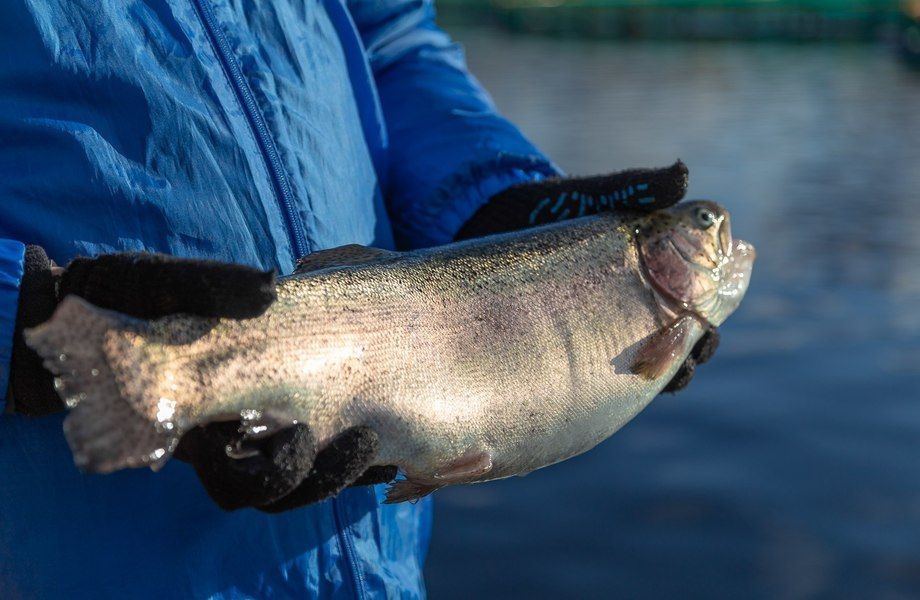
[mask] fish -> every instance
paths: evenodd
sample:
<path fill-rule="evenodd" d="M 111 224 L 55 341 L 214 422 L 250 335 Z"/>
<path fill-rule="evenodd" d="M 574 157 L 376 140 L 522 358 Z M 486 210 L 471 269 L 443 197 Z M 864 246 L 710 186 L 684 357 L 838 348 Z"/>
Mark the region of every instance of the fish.
<path fill-rule="evenodd" d="M 371 426 L 381 441 L 372 466 L 398 466 L 400 474 L 387 490 L 387 503 L 415 500 L 448 485 L 475 483 L 525 474 L 585 452 L 618 431 L 663 390 L 704 334 L 736 311 L 748 288 L 756 252 L 750 243 L 732 238 L 729 213 L 717 203 L 700 199 L 650 213 L 607 213 L 421 250 L 399 252 L 354 245 L 316 252 L 300 260 L 294 273 L 277 281 L 277 299 L 262 316 L 246 319 L 210 319 L 180 314 L 147 321 L 100 308 L 72 294 L 64 298 L 49 321 L 25 332 L 25 342 L 41 356 L 69 410 L 63 429 L 78 468 L 96 474 L 144 466 L 158 469 L 170 458 L 183 434 L 194 427 L 218 421 L 239 420 L 243 434 L 256 439 L 297 423 L 308 425 L 320 451 L 350 426 Z"/>

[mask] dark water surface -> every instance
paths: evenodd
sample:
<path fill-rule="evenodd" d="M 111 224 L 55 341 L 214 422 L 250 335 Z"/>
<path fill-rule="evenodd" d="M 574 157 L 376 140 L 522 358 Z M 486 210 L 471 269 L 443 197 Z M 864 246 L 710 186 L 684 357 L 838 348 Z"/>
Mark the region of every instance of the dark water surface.
<path fill-rule="evenodd" d="M 523 478 L 438 492 L 435 533 L 427 573 L 432 598 L 899 598 L 920 597 L 920 215 L 920 74 L 905 71 L 883 48 L 864 46 L 596 43 L 513 37 L 478 31 L 456 31 L 466 45 L 471 65 L 505 112 L 560 165 L 576 174 L 636 166 L 666 165 L 680 156 L 691 168 L 691 196 L 716 198 L 732 211 L 735 235 L 755 242 L 759 256 L 747 300 L 722 329 L 723 344 L 713 363 L 702 368 L 690 388 L 678 396 L 660 398 L 622 431 L 590 453 Z"/>

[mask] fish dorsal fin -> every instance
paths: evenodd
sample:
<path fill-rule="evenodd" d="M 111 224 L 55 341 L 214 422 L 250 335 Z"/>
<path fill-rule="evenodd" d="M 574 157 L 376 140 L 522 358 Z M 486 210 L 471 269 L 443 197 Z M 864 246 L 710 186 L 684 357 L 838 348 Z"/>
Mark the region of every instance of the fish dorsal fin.
<path fill-rule="evenodd" d="M 349 266 L 366 264 L 398 254 L 392 251 L 369 247 L 357 244 L 350 244 L 330 249 L 317 251 L 301 258 L 297 262 L 295 273 L 300 274 L 337 266 Z"/>

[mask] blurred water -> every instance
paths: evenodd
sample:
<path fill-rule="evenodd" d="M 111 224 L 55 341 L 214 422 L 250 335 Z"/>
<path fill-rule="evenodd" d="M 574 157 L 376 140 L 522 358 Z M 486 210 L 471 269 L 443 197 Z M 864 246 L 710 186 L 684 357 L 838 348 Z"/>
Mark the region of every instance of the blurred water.
<path fill-rule="evenodd" d="M 588 454 L 522 478 L 438 492 L 435 533 L 427 571 L 432 598 L 687 598 L 903 598 L 920 596 L 920 175 L 920 75 L 903 70 L 884 48 L 861 46 L 610 43 L 510 37 L 495 32 L 457 31 L 474 71 L 494 95 L 500 108 L 565 169 L 577 174 L 670 163 L 680 156 L 691 168 L 691 196 L 716 198 L 732 211 L 735 235 L 755 242 L 759 257 L 747 301 L 722 329 L 723 347 L 683 394 L 659 399 L 621 432 Z"/>

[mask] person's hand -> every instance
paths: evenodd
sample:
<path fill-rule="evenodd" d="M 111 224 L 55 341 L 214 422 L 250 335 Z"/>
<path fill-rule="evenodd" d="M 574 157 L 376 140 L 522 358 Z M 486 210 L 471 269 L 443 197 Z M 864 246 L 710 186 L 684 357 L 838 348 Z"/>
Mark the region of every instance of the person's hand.
<path fill-rule="evenodd" d="M 10 377 L 11 405 L 15 413 L 33 416 L 52 414 L 65 408 L 54 389 L 52 375 L 43 368 L 40 359 L 23 341 L 22 331 L 48 320 L 61 298 L 72 292 L 99 306 L 140 318 L 151 319 L 181 312 L 207 318 L 251 318 L 261 315 L 275 299 L 275 273 L 232 264 L 143 253 L 118 253 L 92 258 L 77 258 L 64 269 L 54 266 L 40 246 L 27 246 L 21 285 Z M 186 432 L 175 455 L 193 466 L 210 497 L 226 511 L 250 506 L 274 513 L 320 500 L 335 494 L 347 486 L 389 481 L 395 477 L 395 467 L 366 468 L 377 452 L 377 436 L 368 428 L 355 428 L 345 432 L 318 454 L 308 427 L 300 423 L 261 440 L 246 440 L 238 421 L 212 424 Z"/>
<path fill-rule="evenodd" d="M 472 216 L 460 229 L 455 239 L 461 240 L 522 229 L 609 211 L 650 212 L 672 206 L 684 198 L 688 184 L 688 169 L 680 160 L 670 167 L 655 169 L 636 169 L 590 177 L 559 177 L 514 186 L 495 195 Z M 663 391 L 672 393 L 687 387 L 695 372 L 696 366 L 709 360 L 717 347 L 719 338 L 717 330 L 712 329 L 697 343 L 687 359 Z"/>
<path fill-rule="evenodd" d="M 184 435 L 175 453 L 176 458 L 191 463 L 211 498 L 225 510 L 253 507 L 266 512 L 277 513 L 314 503 L 336 495 L 346 487 L 387 483 L 396 477 L 397 467 L 367 467 L 377 454 L 378 436 L 370 427 L 353 427 L 338 435 L 330 445 L 317 453 L 315 442 L 307 425 L 296 424 L 264 439 L 247 440 L 240 433 L 240 421 L 214 423 L 193 429 Z"/>
<path fill-rule="evenodd" d="M 683 199 L 688 185 L 688 169 L 680 160 L 670 167 L 653 169 L 634 169 L 603 175 L 584 177 L 558 177 L 516 185 L 494 195 L 461 227 L 455 239 L 460 240 L 521 229 L 609 211 L 635 211 L 650 212 L 671 206 Z"/>

